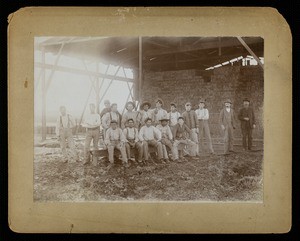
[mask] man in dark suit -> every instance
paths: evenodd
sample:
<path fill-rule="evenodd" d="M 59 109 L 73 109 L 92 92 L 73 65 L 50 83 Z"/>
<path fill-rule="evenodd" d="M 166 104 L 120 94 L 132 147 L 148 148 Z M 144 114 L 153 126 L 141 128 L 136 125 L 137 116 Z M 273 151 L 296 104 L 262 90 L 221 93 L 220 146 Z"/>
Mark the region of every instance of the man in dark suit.
<path fill-rule="evenodd" d="M 249 108 L 250 103 L 249 99 L 244 99 L 243 102 L 244 107 L 239 111 L 239 113 L 238 117 L 241 122 L 242 137 L 243 141 L 243 146 L 244 150 L 251 150 L 252 148 L 252 130 L 256 127 L 255 122 L 255 117 L 253 109 L 250 106 Z M 247 139 L 248 141 L 248 147 L 247 144 Z"/>

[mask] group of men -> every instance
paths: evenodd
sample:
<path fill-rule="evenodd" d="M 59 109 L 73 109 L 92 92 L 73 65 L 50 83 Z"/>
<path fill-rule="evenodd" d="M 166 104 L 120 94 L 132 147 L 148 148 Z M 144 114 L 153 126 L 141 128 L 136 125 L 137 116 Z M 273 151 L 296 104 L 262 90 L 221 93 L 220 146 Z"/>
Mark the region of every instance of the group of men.
<path fill-rule="evenodd" d="M 105 107 L 100 114 L 97 113 L 95 104 L 90 104 L 90 112 L 86 117 L 82 125 L 86 130 L 86 135 L 84 153 L 84 165 L 89 164 L 90 160 L 90 146 L 92 139 L 94 150 L 97 150 L 100 136 L 100 127 L 102 127 L 104 143 L 108 151 L 109 161 L 112 166 L 114 163 L 114 150 L 118 149 L 121 153 L 123 165 L 126 167 L 130 166 L 128 160 L 142 164 L 153 160 L 150 157 L 150 148 L 157 153 L 156 163 L 167 163 L 171 161 L 179 162 L 185 160 L 182 149 L 184 149 L 187 155 L 192 159 L 196 158 L 202 153 L 207 152 L 212 155 L 215 154 L 212 143 L 209 125 L 209 112 L 205 105 L 205 100 L 201 98 L 199 102 L 199 109 L 193 110 L 190 102 L 185 103 L 185 111 L 181 114 L 177 111 L 177 107 L 175 103 L 171 103 L 169 113 L 163 108 L 164 104 L 162 99 L 158 98 L 155 102 L 155 108 L 151 109 L 151 104 L 148 100 L 141 103 L 139 111 L 135 111 L 135 103 L 130 101 L 125 105 L 126 111 L 122 116 L 118 111 L 116 103 L 111 104 L 107 99 L 104 103 Z M 57 120 L 56 133 L 60 140 L 62 151 L 67 162 L 66 147 L 66 140 L 71 150 L 72 158 L 76 158 L 76 154 L 74 142 L 71 129 L 74 125 L 74 121 L 71 115 L 66 113 L 66 109 L 63 105 L 60 109 L 61 113 Z M 233 131 L 236 127 L 236 117 L 234 111 L 231 107 L 232 103 L 230 99 L 224 101 L 224 107 L 221 111 L 219 117 L 219 122 L 224 134 L 224 147 L 225 155 L 233 151 Z M 241 126 L 243 139 L 243 148 L 246 150 L 251 150 L 252 144 L 252 129 L 255 128 L 255 116 L 253 110 L 249 105 L 249 99 L 244 99 L 243 102 L 244 107 L 239 111 L 238 118 L 241 122 Z M 204 149 L 204 137 L 208 147 Z"/>

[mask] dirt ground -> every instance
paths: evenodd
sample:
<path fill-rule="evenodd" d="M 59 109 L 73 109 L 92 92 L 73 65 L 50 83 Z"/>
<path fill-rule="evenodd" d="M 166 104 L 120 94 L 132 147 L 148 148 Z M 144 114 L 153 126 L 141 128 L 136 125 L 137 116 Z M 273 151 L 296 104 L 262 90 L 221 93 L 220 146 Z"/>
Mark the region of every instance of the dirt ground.
<path fill-rule="evenodd" d="M 163 164 L 139 166 L 133 164 L 128 168 L 124 168 L 121 163 L 117 163 L 114 168 L 108 169 L 108 162 L 100 159 L 97 166 L 89 165 L 84 167 L 82 158 L 79 162 L 74 162 L 64 163 L 61 157 L 59 148 L 55 147 L 35 147 L 34 172 L 34 201 L 104 201 L 109 200 L 120 201 L 125 200 L 129 201 L 133 200 L 138 201 L 262 201 L 262 174 L 263 150 L 247 152 L 238 151 L 229 155 L 202 156 L 197 160 L 189 160 L 188 162 Z M 82 157 L 82 152 L 83 146 L 79 144 L 76 148 Z"/>

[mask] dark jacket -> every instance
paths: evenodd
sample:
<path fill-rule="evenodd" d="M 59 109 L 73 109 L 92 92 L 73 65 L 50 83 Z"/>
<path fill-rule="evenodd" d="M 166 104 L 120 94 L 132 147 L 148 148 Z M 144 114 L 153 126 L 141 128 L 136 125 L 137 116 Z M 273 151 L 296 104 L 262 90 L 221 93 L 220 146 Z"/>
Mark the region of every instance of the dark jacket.
<path fill-rule="evenodd" d="M 184 119 L 185 124 L 191 129 L 196 128 L 197 128 L 197 116 L 194 110 L 190 110 L 189 112 L 187 111 L 183 112 L 182 115 L 182 116 Z"/>
<path fill-rule="evenodd" d="M 231 127 L 231 125 L 234 129 L 236 126 L 236 121 L 235 114 L 233 109 L 230 109 L 230 112 L 228 113 L 225 107 L 221 110 L 219 117 L 219 121 L 220 125 L 224 125 L 226 127 Z"/>
<path fill-rule="evenodd" d="M 191 129 L 184 123 L 182 127 L 181 127 L 179 123 L 177 123 L 174 127 L 172 131 L 173 137 L 175 140 L 185 139 L 187 138 L 187 134 L 188 132 L 191 136 L 192 132 Z"/>
<path fill-rule="evenodd" d="M 250 107 L 246 108 L 243 108 L 239 111 L 238 118 L 241 122 L 241 127 L 242 129 L 251 128 L 252 130 L 254 123 L 255 125 L 255 117 L 253 109 Z M 247 116 L 249 119 L 249 121 L 244 120 Z"/>

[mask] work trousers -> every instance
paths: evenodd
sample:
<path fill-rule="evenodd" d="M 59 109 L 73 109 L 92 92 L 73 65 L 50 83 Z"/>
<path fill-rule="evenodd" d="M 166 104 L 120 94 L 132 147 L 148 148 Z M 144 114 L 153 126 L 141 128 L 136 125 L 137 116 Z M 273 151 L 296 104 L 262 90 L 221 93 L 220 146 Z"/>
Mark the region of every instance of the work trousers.
<path fill-rule="evenodd" d="M 242 134 L 243 148 L 246 150 L 251 150 L 252 148 L 252 129 L 249 127 L 247 127 L 242 129 Z M 247 142 L 248 140 L 248 144 Z"/>
<path fill-rule="evenodd" d="M 188 146 L 188 151 L 191 156 L 196 156 L 196 154 L 197 144 L 194 142 L 188 139 L 178 139 L 180 140 L 175 140 L 173 145 L 174 151 L 174 159 L 178 159 L 179 158 L 179 154 L 178 149 L 179 144 L 184 144 Z"/>
<path fill-rule="evenodd" d="M 93 139 L 93 146 L 94 150 L 98 150 L 99 134 L 99 128 L 95 128 L 97 129 L 87 129 L 86 133 L 85 146 L 84 145 L 85 160 L 87 163 L 90 159 L 90 155 L 89 153 L 90 151 L 90 144 Z"/>
<path fill-rule="evenodd" d="M 127 158 L 125 145 L 121 145 L 120 141 L 111 141 L 110 144 L 109 143 L 107 147 L 109 156 L 109 161 L 110 163 L 114 163 L 114 150 L 115 148 L 119 150 L 121 152 L 122 160 L 123 163 L 127 163 Z"/>
<path fill-rule="evenodd" d="M 70 157 L 76 159 L 78 159 L 78 157 L 76 153 L 74 140 L 73 138 L 72 129 L 70 128 L 65 128 L 61 127 L 59 130 L 59 137 L 60 145 L 62 152 L 63 158 L 66 160 L 70 159 L 68 158 Z M 69 152 L 67 152 L 67 145 L 69 148 Z"/>
<path fill-rule="evenodd" d="M 230 125 L 226 126 L 225 125 L 224 136 L 224 149 L 225 153 L 228 153 L 229 151 L 233 151 L 233 127 Z"/>
<path fill-rule="evenodd" d="M 199 141 L 199 152 L 204 152 L 204 136 L 205 138 L 207 143 L 207 147 L 210 153 L 212 153 L 214 152 L 212 144 L 212 142 L 211 138 L 209 125 L 207 120 L 198 120 L 198 127 L 199 131 L 198 135 Z"/>
<path fill-rule="evenodd" d="M 131 156 L 131 151 L 132 149 L 135 153 L 135 160 L 141 162 L 143 157 L 143 147 L 141 142 L 129 142 L 131 141 L 127 142 L 126 141 L 125 145 L 127 156 L 130 160 Z"/>
<path fill-rule="evenodd" d="M 163 145 L 163 147 L 169 147 L 170 151 L 171 149 L 172 154 L 172 158 L 173 160 L 175 155 L 174 148 L 172 142 L 168 139 L 166 138 L 162 138 L 161 142 Z M 163 157 L 164 159 L 168 159 L 169 158 L 168 155 L 166 148 L 163 148 Z"/>
<path fill-rule="evenodd" d="M 148 140 L 146 141 L 147 140 L 143 141 L 143 146 L 144 158 L 147 162 L 149 155 L 149 146 L 152 146 L 156 148 L 157 149 L 157 153 L 158 157 L 159 160 L 163 158 L 163 154 L 162 143 L 155 140 Z"/>

